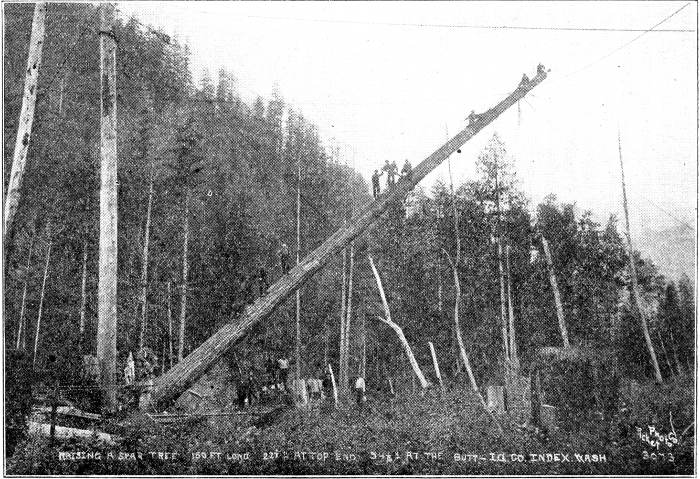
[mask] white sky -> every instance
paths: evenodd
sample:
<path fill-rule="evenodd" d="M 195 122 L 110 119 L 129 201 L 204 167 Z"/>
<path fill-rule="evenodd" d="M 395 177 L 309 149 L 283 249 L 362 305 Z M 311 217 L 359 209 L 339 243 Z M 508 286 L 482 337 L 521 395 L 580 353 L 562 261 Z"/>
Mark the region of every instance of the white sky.
<path fill-rule="evenodd" d="M 607 58 L 597 61 L 636 37 L 641 32 L 559 31 L 455 28 L 425 24 L 648 29 L 683 6 L 686 2 L 375 2 L 120 2 L 120 15 L 134 15 L 143 23 L 159 27 L 190 41 L 195 79 L 206 66 L 214 75 L 220 65 L 236 74 L 243 97 L 268 96 L 276 82 L 286 100 L 319 126 L 323 140 L 340 144 L 346 159 L 367 177 L 385 158 L 401 163 L 408 157 L 414 165 L 442 144 L 448 131 L 452 136 L 463 127 L 469 110 L 483 111 L 502 99 L 515 88 L 523 72 L 532 76 L 539 61 L 552 70 L 548 79 L 521 103 L 520 123 L 515 106 L 472 140 L 451 160 L 457 183 L 474 176 L 474 159 L 495 130 L 502 136 L 515 162 L 523 189 L 535 203 L 551 192 L 601 216 L 621 211 L 616 127 L 620 124 L 634 235 L 643 226 L 658 229 L 679 225 L 658 206 L 694 226 L 697 185 L 697 56 L 696 33 L 650 32 Z M 696 29 L 697 4 L 692 3 L 658 29 Z M 447 178 L 447 163 L 421 183 L 428 189 L 436 178 Z"/>

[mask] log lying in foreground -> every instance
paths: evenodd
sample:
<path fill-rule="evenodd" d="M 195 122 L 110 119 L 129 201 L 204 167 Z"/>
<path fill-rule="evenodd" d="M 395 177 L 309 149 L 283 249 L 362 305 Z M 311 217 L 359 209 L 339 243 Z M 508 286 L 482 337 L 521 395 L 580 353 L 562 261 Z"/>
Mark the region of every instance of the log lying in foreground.
<path fill-rule="evenodd" d="M 109 445 L 115 445 L 117 440 L 121 439 L 121 438 L 102 432 L 83 429 L 79 429 L 61 426 L 55 426 L 55 437 L 59 439 L 80 438 L 88 439 L 93 437 Z M 50 436 L 51 424 L 33 422 L 29 422 L 29 426 L 28 430 L 30 435 L 38 435 L 48 437 Z"/>
<path fill-rule="evenodd" d="M 187 389 L 200 377 L 207 372 L 224 353 L 233 345 L 256 323 L 267 318 L 278 306 L 290 296 L 306 281 L 355 238 L 362 233 L 384 213 L 392 203 L 403 200 L 415 185 L 476 134 L 546 78 L 545 70 L 540 66 L 537 74 L 531 81 L 524 78 L 514 92 L 492 108 L 479 115 L 472 115 L 468 126 L 416 166 L 413 172 L 364 208 L 345 226 L 332 235 L 319 247 L 304 258 L 301 262 L 269 288 L 268 293 L 249 306 L 239 317 L 223 327 L 180 362 L 157 380 L 153 398 L 155 404 L 160 407 L 165 407 Z"/>

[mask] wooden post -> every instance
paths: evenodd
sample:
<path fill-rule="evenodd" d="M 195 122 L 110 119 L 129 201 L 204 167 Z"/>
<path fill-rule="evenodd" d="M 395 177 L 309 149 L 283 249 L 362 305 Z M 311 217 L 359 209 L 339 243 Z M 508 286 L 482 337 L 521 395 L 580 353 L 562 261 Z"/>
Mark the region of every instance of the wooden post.
<path fill-rule="evenodd" d="M 160 406 L 168 404 L 188 388 L 199 378 L 257 323 L 270 317 L 274 310 L 295 292 L 302 285 L 353 240 L 379 219 L 392 204 L 403 201 L 409 191 L 454 152 L 545 79 L 548 73 L 541 66 L 536 76 L 528 82 L 521 82 L 513 92 L 495 106 L 474 118 L 472 122 L 415 167 L 410 176 L 403 178 L 392 188 L 370 203 L 362 210 L 345 226 L 337 231 L 312 252 L 307 255 L 299 264 L 270 287 L 268 293 L 246 308 L 244 312 L 222 327 L 189 355 L 186 359 L 157 380 L 154 397 Z"/>
<path fill-rule="evenodd" d="M 28 287 L 28 283 L 30 275 L 31 256 L 32 256 L 34 242 L 35 240 L 35 233 L 33 233 L 30 242 L 27 261 L 25 269 L 25 274 L 20 313 L 17 335 L 16 342 L 16 349 L 20 350 L 20 340 L 21 340 L 25 314 L 26 308 L 26 300 Z M 26 330 L 25 335 L 26 337 Z"/>
<path fill-rule="evenodd" d="M 183 222 L 183 264 L 182 275 L 181 298 L 181 303 L 178 352 L 178 362 L 181 362 L 184 356 L 185 329 L 186 319 L 186 310 L 188 283 L 188 251 L 189 229 L 189 212 L 190 192 L 188 188 L 186 195 Z"/>
<path fill-rule="evenodd" d="M 48 274 L 50 257 L 51 253 L 52 243 L 52 239 L 49 239 L 45 265 L 41 290 L 40 297 L 39 307 L 36 326 L 34 347 L 33 356 L 33 367 L 36 363 L 36 359 L 37 355 L 40 330 L 44 299 L 45 295 L 45 291 Z M 49 238 L 51 233 L 49 229 Z"/>
<path fill-rule="evenodd" d="M 549 244 L 544 235 L 541 235 L 544 252 L 548 268 L 550 283 L 553 291 L 556 309 L 560 332 L 562 336 L 564 348 L 569 348 L 570 346 L 561 299 L 554 268 L 552 256 L 550 251 Z"/>
<path fill-rule="evenodd" d="M 650 336 L 647 321 L 639 291 L 637 275 L 630 230 L 629 223 L 629 217 L 626 190 L 623 161 L 622 156 L 620 134 L 618 129 L 618 147 L 621 172 L 621 181 L 623 197 L 623 204 L 625 216 L 625 233 L 627 241 L 627 248 L 631 280 L 632 292 L 632 298 L 637 310 L 652 366 L 653 367 L 656 380 L 659 384 L 663 382 L 658 362 Z"/>
<path fill-rule="evenodd" d="M 148 266 L 149 248 L 150 234 L 151 216 L 154 188 L 154 178 L 153 165 L 151 165 L 146 221 L 144 235 L 144 242 L 142 258 L 141 285 L 140 306 L 141 304 L 141 323 L 139 339 L 139 350 L 143 348 L 146 322 L 147 316 L 147 301 L 148 279 Z"/>
<path fill-rule="evenodd" d="M 430 349 L 434 367 L 436 376 L 439 382 L 442 391 L 444 394 L 445 389 L 443 381 L 440 372 L 439 366 L 436 355 L 433 343 L 429 341 L 428 343 Z"/>
<path fill-rule="evenodd" d="M 115 17 L 115 8 L 113 4 L 101 3 L 100 8 L 101 17 L 100 34 L 101 67 L 100 71 L 101 85 L 100 95 L 101 101 L 101 163 L 99 265 L 97 354 L 100 370 L 101 382 L 105 398 L 104 405 L 106 410 L 111 411 L 116 407 L 116 367 L 117 313 L 117 159 L 116 64 L 116 46 L 113 28 Z"/>
<path fill-rule="evenodd" d="M 20 114 L 11 170 L 5 201 L 5 210 L 3 236 L 3 242 L 7 248 L 7 242 L 11 235 L 14 217 L 17 211 L 29 144 L 32 128 L 38 85 L 38 75 L 41 62 L 45 32 L 46 2 L 37 2 L 35 5 L 30 40 L 22 103 Z"/>
<path fill-rule="evenodd" d="M 88 244 L 86 238 L 83 243 L 82 275 L 81 280 L 81 299 L 79 315 L 79 348 L 81 352 L 83 350 L 85 333 L 86 315 L 86 305 L 87 299 L 86 295 L 87 279 L 87 252 Z"/>
<path fill-rule="evenodd" d="M 402 345 L 414 372 L 420 383 L 423 389 L 427 388 L 428 384 L 413 354 L 410 346 L 402 330 L 397 324 L 392 321 L 388 304 L 382 284 L 381 279 L 372 259 L 370 255 L 369 261 L 377 283 L 377 285 L 385 312 L 385 318 L 378 316 L 378 319 L 392 328 L 396 333 Z"/>

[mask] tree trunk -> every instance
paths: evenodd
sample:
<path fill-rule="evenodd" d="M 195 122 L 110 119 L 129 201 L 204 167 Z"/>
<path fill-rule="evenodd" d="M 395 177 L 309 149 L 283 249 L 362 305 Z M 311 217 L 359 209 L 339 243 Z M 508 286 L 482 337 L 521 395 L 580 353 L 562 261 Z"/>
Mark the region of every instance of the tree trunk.
<path fill-rule="evenodd" d="M 338 376 L 339 383 L 338 387 L 340 396 L 343 400 L 347 397 L 348 389 L 348 382 L 347 377 L 342 376 L 348 371 L 345 366 L 347 349 L 345 344 L 346 338 L 345 330 L 346 324 L 346 315 L 347 299 L 346 295 L 347 281 L 346 273 L 347 265 L 347 247 L 343 251 L 342 274 L 341 308 L 340 327 L 339 352 L 339 365 L 338 369 L 339 377 Z"/>
<path fill-rule="evenodd" d="M 40 332 L 41 321 L 43 309 L 43 304 L 45 295 L 45 291 L 48 274 L 49 266 L 52 244 L 52 239 L 49 239 L 45 265 L 42 284 L 36 327 L 35 336 L 34 348 L 33 355 L 33 365 L 35 365 L 37 356 L 38 347 Z M 50 231 L 49 234 L 50 237 Z"/>
<path fill-rule="evenodd" d="M 300 352 L 301 346 L 300 315 L 301 302 L 300 295 L 300 289 L 297 289 L 295 294 L 296 298 L 296 322 L 295 363 L 295 378 L 299 381 L 301 377 L 301 356 Z M 296 264 L 298 267 L 300 260 L 300 241 L 301 243 L 300 226 L 301 198 L 300 190 L 301 188 L 301 166 L 300 155 L 297 159 L 297 170 L 298 175 L 297 192 L 296 217 Z"/>
<path fill-rule="evenodd" d="M 324 324 L 324 355 L 323 364 L 326 365 L 328 364 L 329 344 L 329 332 L 328 323 L 330 318 L 326 318 L 326 320 Z"/>
<path fill-rule="evenodd" d="M 669 374 L 674 377 L 675 373 L 675 372 L 671 365 L 670 358 L 666 349 L 661 335 L 659 331 L 657 329 L 657 336 L 658 338 L 664 355 L 665 361 L 669 370 Z"/>
<path fill-rule="evenodd" d="M 623 197 L 623 204 L 625 216 L 625 220 L 627 247 L 632 287 L 632 298 L 638 313 L 643 333 L 649 354 L 651 363 L 653 367 L 656 380 L 659 384 L 663 382 L 658 362 L 650 336 L 646 317 L 643 308 L 641 297 L 639 291 L 636 268 L 633 252 L 634 251 L 631 238 L 629 223 L 629 219 L 626 190 L 620 136 L 618 130 L 618 145 L 621 174 L 621 181 Z"/>
<path fill-rule="evenodd" d="M 378 316 L 378 319 L 392 328 L 396 333 L 403 347 L 414 372 L 420 383 L 423 389 L 427 388 L 428 384 L 412 352 L 412 350 L 402 330 L 397 324 L 392 321 L 389 307 L 382 284 L 381 279 L 372 259 L 370 255 L 369 259 L 371 267 L 375 277 L 385 313 L 385 318 Z"/>
<path fill-rule="evenodd" d="M 344 332 L 345 336 L 344 341 L 344 370 L 342 375 L 347 381 L 349 377 L 350 361 L 350 346 L 351 342 L 350 337 L 352 306 L 353 284 L 354 256 L 354 243 L 350 243 L 350 257 L 348 279 L 348 286 L 346 298 L 347 302 L 347 305 L 345 309 L 345 323 Z"/>
<path fill-rule="evenodd" d="M 153 166 L 151 164 L 151 169 L 149 185 L 149 189 L 146 220 L 144 236 L 144 242 L 142 260 L 141 285 L 140 306 L 141 304 L 141 325 L 139 339 L 139 350 L 143 348 L 146 322 L 147 318 L 148 261 L 149 253 L 150 231 L 152 205 L 154 189 Z"/>
<path fill-rule="evenodd" d="M 113 28 L 115 17 L 115 8 L 113 4 L 104 3 L 100 5 L 101 19 L 100 35 L 101 67 L 100 75 L 101 81 L 101 167 L 99 263 L 97 355 L 100 367 L 101 381 L 105 399 L 104 404 L 106 410 L 111 411 L 116 407 L 116 351 L 117 329 L 117 231 L 117 159 L 116 68 L 116 46 Z"/>
<path fill-rule="evenodd" d="M 433 343 L 429 341 L 428 343 L 430 349 L 434 367 L 435 373 L 443 393 L 445 392 L 445 387 L 441 375 Z"/>
<path fill-rule="evenodd" d="M 500 196 L 500 189 L 498 172 L 498 163 L 496 158 L 495 182 L 496 204 L 497 211 L 496 224 L 497 258 L 499 273 L 499 284 L 501 325 L 503 340 L 505 375 L 506 385 L 510 379 L 511 366 L 511 355 L 509 341 L 509 331 L 506 312 L 506 304 L 504 278 L 503 253 L 502 248 L 501 221 Z"/>
<path fill-rule="evenodd" d="M 338 402 L 338 390 L 337 388 L 335 379 L 331 365 L 332 364 L 327 365 L 331 378 L 335 405 L 337 408 Z"/>
<path fill-rule="evenodd" d="M 35 233 L 33 233 L 30 242 L 27 261 L 25 269 L 25 276 L 23 289 L 21 307 L 16 342 L 16 349 L 20 350 L 20 342 L 22 335 L 24 324 L 24 320 L 26 308 L 26 300 L 28 288 L 28 284 L 30 273 L 31 258 L 35 239 Z M 24 332 L 26 337 L 26 329 Z"/>
<path fill-rule="evenodd" d="M 189 387 L 204 374 L 254 325 L 270 316 L 274 310 L 288 298 L 303 284 L 352 241 L 362 233 L 382 215 L 392 204 L 402 201 L 412 188 L 445 160 L 450 155 L 546 78 L 546 74 L 543 69 L 531 81 L 519 84 L 515 91 L 495 106 L 480 115 L 464 129 L 415 167 L 411 175 L 400 181 L 391 189 L 369 204 L 355 216 L 350 223 L 333 234 L 294 268 L 270 287 L 267 294 L 248 307 L 245 312 L 221 328 L 194 351 L 183 361 L 157 380 L 154 395 L 156 402 L 161 405 L 168 404 Z"/>
<path fill-rule="evenodd" d="M 542 240 L 543 248 L 548 268 L 550 284 L 553 291 L 557 316 L 559 325 L 560 332 L 562 336 L 564 348 L 569 348 L 570 346 L 561 299 L 554 268 L 553 261 L 548 242 L 542 234 Z"/>
<path fill-rule="evenodd" d="M 682 372 L 678 355 L 677 350 L 677 348 L 675 340 L 672 329 L 669 326 L 669 331 L 671 338 L 671 344 L 677 371 L 678 375 L 682 375 Z"/>
<path fill-rule="evenodd" d="M 497 256 L 499 272 L 500 313 L 504 355 L 504 363 L 506 370 L 506 377 L 509 374 L 511 357 L 510 353 L 509 340 L 508 324 L 506 310 L 505 285 L 504 278 L 504 271 L 502 255 L 502 249 L 501 238 L 497 236 Z"/>
<path fill-rule="evenodd" d="M 38 85 L 38 75 L 41 62 L 45 32 L 46 2 L 37 2 L 35 5 L 32 26 L 22 102 L 10 176 L 6 195 L 3 237 L 3 241 L 7 248 L 7 241 L 11 234 L 14 217 L 17 211 L 29 144 L 32 128 Z"/>
<path fill-rule="evenodd" d="M 183 239 L 183 262 L 182 277 L 181 300 L 180 322 L 179 329 L 178 362 L 182 362 L 184 355 L 185 328 L 187 305 L 188 273 L 188 251 L 189 229 L 189 213 L 190 191 L 188 190 L 186 194 L 183 222 L 183 230 L 184 234 Z"/>
<path fill-rule="evenodd" d="M 168 328 L 169 357 L 169 362 L 171 369 L 173 365 L 173 331 L 171 300 L 171 283 L 172 282 L 168 281 L 167 286 L 167 306 Z"/>
<path fill-rule="evenodd" d="M 85 335 L 86 304 L 87 298 L 86 299 L 87 276 L 87 251 L 88 245 L 87 240 L 84 240 L 83 245 L 82 275 L 81 282 L 81 299 L 79 317 L 79 348 L 82 353 Z"/>
<path fill-rule="evenodd" d="M 362 308 L 361 313 L 362 323 L 361 321 L 362 329 L 362 347 L 361 376 L 366 379 L 366 342 L 367 338 L 366 329 L 365 315 L 364 308 Z"/>
<path fill-rule="evenodd" d="M 461 288 L 456 264 L 453 263 L 447 252 L 443 248 L 443 251 L 447 258 L 452 268 L 455 285 L 455 305 L 454 310 L 456 338 L 465 370 L 466 370 L 473 390 L 480 402 L 484 410 L 494 423 L 501 434 L 503 433 L 502 427 L 494 415 L 489 409 L 477 385 L 463 341 L 459 319 L 459 304 L 461 300 Z"/>
<path fill-rule="evenodd" d="M 520 367 L 517 349 L 514 320 L 514 313 L 512 293 L 511 268 L 510 263 L 510 245 L 506 244 L 506 264 L 507 286 L 507 290 L 509 334 L 509 341 L 512 372 L 514 374 L 519 374 Z"/>

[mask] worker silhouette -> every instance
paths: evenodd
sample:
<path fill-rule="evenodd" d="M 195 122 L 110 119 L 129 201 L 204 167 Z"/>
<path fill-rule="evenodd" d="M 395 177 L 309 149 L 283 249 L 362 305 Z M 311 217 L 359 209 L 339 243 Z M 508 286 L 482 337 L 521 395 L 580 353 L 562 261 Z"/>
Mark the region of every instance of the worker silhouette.
<path fill-rule="evenodd" d="M 288 273 L 290 269 L 290 254 L 289 249 L 286 243 L 282 243 L 281 247 L 277 253 L 279 258 L 281 270 L 283 275 Z"/>
<path fill-rule="evenodd" d="M 380 194 L 380 180 L 379 182 L 380 176 L 384 173 L 380 173 L 375 169 L 373 174 L 372 177 L 373 197 L 376 199 Z"/>
<path fill-rule="evenodd" d="M 392 161 L 390 164 L 388 160 L 386 160 L 382 170 L 386 172 L 387 176 L 387 187 L 390 188 L 395 185 L 395 178 L 398 174 L 398 169 L 395 162 Z"/>
<path fill-rule="evenodd" d="M 404 178 L 410 178 L 410 177 L 412 173 L 412 166 L 408 159 L 406 159 L 401 171 L 401 177 Z"/>

